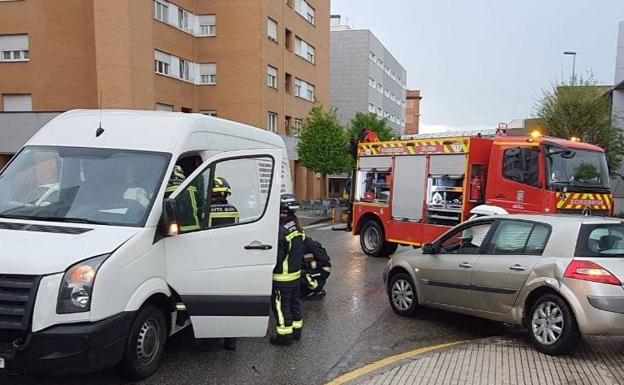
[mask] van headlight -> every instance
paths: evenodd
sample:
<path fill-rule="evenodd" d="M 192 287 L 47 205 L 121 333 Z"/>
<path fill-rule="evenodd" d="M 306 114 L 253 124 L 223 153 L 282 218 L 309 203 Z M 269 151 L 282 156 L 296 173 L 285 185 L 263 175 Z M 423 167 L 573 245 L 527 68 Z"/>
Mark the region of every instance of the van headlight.
<path fill-rule="evenodd" d="M 56 314 L 62 314 L 86 312 L 90 310 L 93 285 L 99 268 L 110 254 L 105 254 L 83 261 L 72 266 L 65 272 L 60 288 L 58 297 Z"/>

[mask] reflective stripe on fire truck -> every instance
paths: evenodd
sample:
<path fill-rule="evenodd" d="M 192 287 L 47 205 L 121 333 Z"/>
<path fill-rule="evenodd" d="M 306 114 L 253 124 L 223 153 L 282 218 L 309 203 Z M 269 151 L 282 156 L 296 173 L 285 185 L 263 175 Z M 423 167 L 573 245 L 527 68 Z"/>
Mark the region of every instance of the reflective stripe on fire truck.
<path fill-rule="evenodd" d="M 392 155 L 422 154 L 429 154 L 433 153 L 446 154 L 454 154 L 467 153 L 469 150 L 469 139 L 456 139 L 451 140 L 431 140 L 409 141 L 370 142 L 360 143 L 358 149 L 358 156 L 365 156 Z"/>
<path fill-rule="evenodd" d="M 557 209 L 583 209 L 588 207 L 594 210 L 610 210 L 613 204 L 613 199 L 611 194 L 601 194 L 597 193 L 593 194 L 589 193 L 557 193 Z"/>

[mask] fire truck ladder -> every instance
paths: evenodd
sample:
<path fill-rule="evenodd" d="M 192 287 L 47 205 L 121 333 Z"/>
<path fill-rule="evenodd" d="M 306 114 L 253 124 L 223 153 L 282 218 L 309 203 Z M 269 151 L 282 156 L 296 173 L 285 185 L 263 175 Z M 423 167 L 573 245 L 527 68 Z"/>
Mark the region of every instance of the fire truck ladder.
<path fill-rule="evenodd" d="M 468 137 L 492 137 L 506 133 L 500 129 L 485 129 L 483 130 L 466 130 L 450 131 L 435 133 L 425 134 L 405 135 L 401 136 L 401 140 L 419 140 L 441 138 Z"/>

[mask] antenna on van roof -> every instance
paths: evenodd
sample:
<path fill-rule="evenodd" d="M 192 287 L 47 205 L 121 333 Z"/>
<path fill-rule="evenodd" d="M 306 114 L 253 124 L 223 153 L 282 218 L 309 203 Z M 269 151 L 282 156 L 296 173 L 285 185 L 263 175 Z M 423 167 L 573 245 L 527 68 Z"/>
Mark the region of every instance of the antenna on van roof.
<path fill-rule="evenodd" d="M 102 92 L 100 89 L 99 106 L 99 125 L 96 131 L 96 137 L 97 137 L 101 136 L 104 132 L 105 131 L 102 127 Z"/>

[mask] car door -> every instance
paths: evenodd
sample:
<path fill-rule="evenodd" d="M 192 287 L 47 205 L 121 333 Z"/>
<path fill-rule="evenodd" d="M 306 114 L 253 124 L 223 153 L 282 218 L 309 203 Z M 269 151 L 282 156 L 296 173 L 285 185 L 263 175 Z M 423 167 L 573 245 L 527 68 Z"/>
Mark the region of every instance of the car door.
<path fill-rule="evenodd" d="M 225 152 L 212 157 L 196 170 L 171 196 L 177 203 L 179 222 L 186 219 L 180 217 L 186 215 L 199 222 L 197 226 L 187 226 L 189 230 L 165 239 L 168 283 L 179 294 L 189 313 L 196 338 L 248 336 L 262 336 L 266 334 L 269 314 L 272 279 L 272 271 L 276 261 L 278 230 L 282 151 L 263 149 Z M 227 204 L 238 210 L 238 220 L 228 224 L 210 225 L 211 195 L 217 176 L 227 181 L 231 192 Z M 187 205 L 191 201 L 192 210 L 184 210 L 182 206 Z M 222 191 L 221 186 L 214 191 Z"/>
<path fill-rule="evenodd" d="M 487 237 L 493 224 L 491 221 L 476 221 L 454 228 L 434 244 L 435 254 L 424 254 L 422 263 L 419 269 L 419 274 L 424 302 L 432 304 L 466 308 L 470 307 L 471 276 L 473 268 L 478 258 Z"/>
<path fill-rule="evenodd" d="M 534 222 L 504 219 L 498 222 L 484 254 L 478 259 L 472 275 L 472 306 L 476 310 L 505 314 L 510 312 L 528 276 L 541 256 L 551 231 L 548 225 Z"/>

